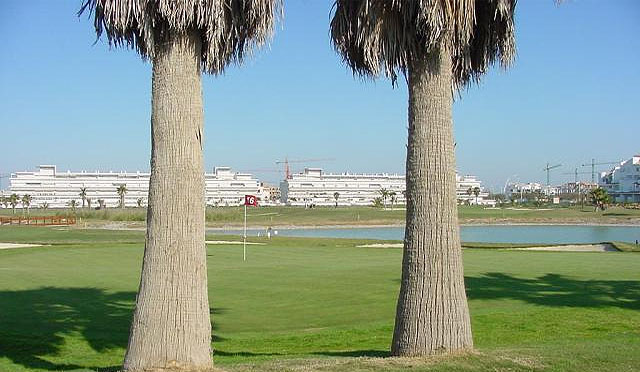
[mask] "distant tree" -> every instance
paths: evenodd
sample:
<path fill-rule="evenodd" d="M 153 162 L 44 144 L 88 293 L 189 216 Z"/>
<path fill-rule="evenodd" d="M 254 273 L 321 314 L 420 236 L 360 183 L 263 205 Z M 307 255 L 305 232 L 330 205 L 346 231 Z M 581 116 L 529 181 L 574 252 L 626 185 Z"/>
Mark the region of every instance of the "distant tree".
<path fill-rule="evenodd" d="M 99 205 L 99 209 L 103 209 L 106 208 L 106 203 L 104 199 L 98 199 L 97 201 Z"/>
<path fill-rule="evenodd" d="M 117 189 L 117 192 L 120 198 L 120 208 L 124 208 L 125 206 L 125 196 L 128 191 L 125 184 L 121 184 Z"/>
<path fill-rule="evenodd" d="M 87 208 L 90 209 L 91 209 L 91 207 L 92 199 L 87 197 L 86 200 L 87 204 Z"/>
<path fill-rule="evenodd" d="M 497 203 L 501 205 L 505 203 L 507 200 L 506 195 L 501 193 L 497 193 L 499 194 L 490 194 L 490 199 L 492 199 L 496 200 Z"/>
<path fill-rule="evenodd" d="M 72 212 L 75 213 L 77 205 L 77 203 L 75 199 L 72 199 L 66 204 L 70 207 Z"/>
<path fill-rule="evenodd" d="M 137 203 L 137 207 L 139 207 L 139 208 L 143 207 L 144 202 L 144 198 L 138 198 L 136 202 Z"/>
<path fill-rule="evenodd" d="M 395 202 L 397 201 L 397 199 L 396 195 L 397 195 L 395 191 L 390 191 L 388 194 L 389 197 L 391 202 L 391 209 L 393 210 Z"/>
<path fill-rule="evenodd" d="M 338 206 L 338 200 L 340 195 L 339 192 L 334 192 L 333 196 L 335 200 L 335 208 L 339 207 Z"/>
<path fill-rule="evenodd" d="M 607 192 L 604 188 L 599 187 L 590 191 L 589 195 L 592 203 L 594 206 L 594 211 L 601 209 L 603 212 L 611 201 L 611 198 Z"/>
<path fill-rule="evenodd" d="M 47 202 L 43 202 L 42 204 L 41 202 L 40 208 L 44 210 L 48 209 L 49 207 L 49 203 Z"/>
<path fill-rule="evenodd" d="M 473 189 L 473 193 L 475 196 L 475 204 L 478 205 L 478 197 L 481 191 L 482 190 L 478 187 L 474 187 Z"/>
<path fill-rule="evenodd" d="M 383 206 L 383 202 L 382 197 L 375 197 L 372 202 L 373 206 L 378 208 Z"/>
<path fill-rule="evenodd" d="M 386 188 L 382 188 L 377 192 L 382 196 L 380 196 L 382 200 L 383 206 L 386 210 L 386 201 L 389 196 L 389 192 Z"/>
<path fill-rule="evenodd" d="M 0 198 L 0 203 L 4 205 L 5 208 L 8 208 L 10 202 L 8 197 L 4 196 L 3 196 L 1 197 Z"/>
<path fill-rule="evenodd" d="M 11 205 L 12 209 L 12 213 L 15 214 L 15 209 L 16 207 L 19 203 L 19 196 L 16 194 L 14 193 L 10 195 L 8 201 L 9 199 L 9 204 Z"/>
<path fill-rule="evenodd" d="M 86 207 L 85 206 L 85 204 L 87 197 L 87 188 L 85 187 L 81 187 L 80 190 L 79 196 L 81 197 L 82 201 L 82 208 Z"/>
<path fill-rule="evenodd" d="M 29 214 L 29 210 L 32 199 L 32 196 L 28 194 L 25 194 L 21 199 L 22 204 L 27 214 Z"/>

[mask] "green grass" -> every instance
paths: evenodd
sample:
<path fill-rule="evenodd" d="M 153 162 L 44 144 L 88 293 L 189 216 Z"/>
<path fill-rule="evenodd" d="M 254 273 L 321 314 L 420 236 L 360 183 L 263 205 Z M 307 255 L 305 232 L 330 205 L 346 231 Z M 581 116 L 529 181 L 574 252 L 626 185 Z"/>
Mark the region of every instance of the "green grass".
<path fill-rule="evenodd" d="M 635 371 L 640 365 L 640 255 L 633 253 L 582 253 L 513 251 L 473 249 L 464 251 L 465 272 L 476 350 L 474 354 L 413 360 L 386 358 L 390 342 L 400 275 L 401 249 L 357 248 L 361 240 L 295 238 L 277 238 L 270 241 L 254 239 L 268 244 L 248 247 L 248 262 L 242 262 L 242 246 L 216 245 L 208 246 L 209 285 L 214 333 L 215 364 L 229 371 L 282 371 L 307 366 L 307 370 L 336 371 L 617 371 Z M 0 227 L 0 241 L 49 242 L 54 246 L 0 250 L 0 372 L 115 369 L 122 362 L 139 278 L 143 244 L 143 232 L 17 227 Z M 238 239 L 211 235 L 208 239 Z"/>
<path fill-rule="evenodd" d="M 617 249 L 624 252 L 640 252 L 640 246 L 637 244 L 627 242 L 623 242 L 615 241 L 610 243 Z"/>
<path fill-rule="evenodd" d="M 321 207 L 310 209 L 299 207 L 262 207 L 248 209 L 248 223 L 253 226 L 278 226 L 295 225 L 302 226 L 325 225 L 384 225 L 404 223 L 405 212 L 402 208 L 387 209 L 368 207 Z M 499 223 L 503 222 L 544 223 L 640 223 L 640 209 L 627 209 L 620 207 L 612 207 L 604 211 L 594 212 L 592 207 L 558 207 L 547 209 L 488 209 L 476 206 L 459 206 L 459 216 L 461 223 Z M 93 210 L 79 208 L 76 213 L 81 223 L 96 223 L 123 222 L 141 226 L 146 217 L 146 209 L 140 208 Z M 206 211 L 207 225 L 211 227 L 238 226 L 243 225 L 243 207 L 209 207 Z M 37 215 L 68 214 L 69 210 L 41 210 L 33 209 L 30 214 Z M 0 209 L 0 215 L 12 215 L 11 209 Z M 17 210 L 16 214 L 21 215 L 22 210 Z"/>

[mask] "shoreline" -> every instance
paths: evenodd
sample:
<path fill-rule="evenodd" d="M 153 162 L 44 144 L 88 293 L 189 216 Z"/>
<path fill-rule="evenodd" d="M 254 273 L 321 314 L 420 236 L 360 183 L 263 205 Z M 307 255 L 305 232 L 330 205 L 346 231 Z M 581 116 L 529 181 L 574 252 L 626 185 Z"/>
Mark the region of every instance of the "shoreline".
<path fill-rule="evenodd" d="M 472 222 L 460 222 L 459 227 L 502 226 L 591 226 L 614 227 L 636 227 L 640 228 L 640 222 L 633 223 L 625 222 L 604 222 L 586 221 L 582 222 L 570 221 L 544 221 L 546 222 L 536 221 L 527 222 L 515 221 L 511 222 L 505 221 L 493 221 L 481 222 L 476 221 Z M 269 228 L 283 230 L 325 229 L 366 229 L 389 228 L 400 228 L 406 225 L 403 223 L 391 223 L 389 224 L 333 224 L 311 225 L 293 225 L 289 224 L 281 225 L 247 225 L 247 230 L 265 230 Z M 145 231 L 146 227 L 144 224 L 133 223 L 122 221 L 103 224 L 84 223 L 84 226 L 77 225 L 78 228 L 93 229 Z M 225 226 L 205 226 L 205 230 L 211 232 L 218 232 L 243 230 L 243 225 L 227 225 Z"/>

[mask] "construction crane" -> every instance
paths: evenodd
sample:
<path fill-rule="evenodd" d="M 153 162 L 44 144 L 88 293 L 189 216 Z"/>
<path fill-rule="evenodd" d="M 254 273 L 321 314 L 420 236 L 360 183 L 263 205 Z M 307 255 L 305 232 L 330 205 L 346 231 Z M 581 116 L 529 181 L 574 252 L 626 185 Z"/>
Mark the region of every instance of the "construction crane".
<path fill-rule="evenodd" d="M 592 172 L 578 172 L 578 167 L 576 167 L 574 172 L 565 172 L 561 174 L 566 175 L 574 175 L 575 177 L 575 182 L 577 185 L 578 181 L 578 174 L 589 174 Z"/>
<path fill-rule="evenodd" d="M 592 183 L 596 183 L 595 178 L 595 166 L 600 165 L 607 165 L 618 164 L 618 165 L 622 162 L 601 162 L 597 163 L 596 164 L 595 159 L 592 159 L 591 163 L 583 164 L 580 166 L 585 167 L 590 166 L 591 168 L 592 179 Z"/>
<path fill-rule="evenodd" d="M 274 163 L 279 164 L 283 164 L 284 166 L 285 179 L 290 179 L 291 177 L 291 173 L 289 165 L 291 163 L 306 163 L 313 162 L 328 161 L 332 161 L 336 159 L 332 158 L 323 158 L 309 159 L 289 160 L 285 156 L 285 160 L 279 160 Z"/>
<path fill-rule="evenodd" d="M 550 170 L 560 167 L 563 164 L 559 164 L 552 166 L 550 166 L 550 163 L 547 163 L 547 166 L 542 170 L 547 172 L 547 186 L 551 185 L 550 184 Z"/>

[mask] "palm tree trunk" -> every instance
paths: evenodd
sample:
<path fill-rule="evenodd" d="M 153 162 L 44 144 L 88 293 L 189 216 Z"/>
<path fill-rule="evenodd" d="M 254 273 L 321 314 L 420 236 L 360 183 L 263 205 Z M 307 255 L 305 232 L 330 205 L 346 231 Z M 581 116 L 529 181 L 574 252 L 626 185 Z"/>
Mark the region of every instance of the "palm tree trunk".
<path fill-rule="evenodd" d="M 417 356 L 472 348 L 472 337 L 463 274 L 462 258 L 457 215 L 454 147 L 453 143 L 451 65 L 449 53 L 445 47 L 440 52 L 413 60 L 408 69 L 409 103 L 409 115 L 408 144 L 406 166 L 406 191 L 407 195 L 406 220 L 401 286 L 397 306 L 395 326 L 392 344 L 392 354 L 398 356 Z"/>
<path fill-rule="evenodd" d="M 207 287 L 207 274 L 204 223 L 204 180 L 202 146 L 203 116 L 200 64 L 201 48 L 200 35 L 193 33 L 172 34 L 162 43 L 156 43 L 156 55 L 153 60 L 152 93 L 152 134 L 151 171 L 148 201 L 147 230 L 140 285 L 123 368 L 128 371 L 169 368 L 180 370 L 204 370 L 212 368 L 211 349 L 211 327 Z"/>

